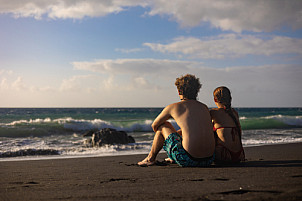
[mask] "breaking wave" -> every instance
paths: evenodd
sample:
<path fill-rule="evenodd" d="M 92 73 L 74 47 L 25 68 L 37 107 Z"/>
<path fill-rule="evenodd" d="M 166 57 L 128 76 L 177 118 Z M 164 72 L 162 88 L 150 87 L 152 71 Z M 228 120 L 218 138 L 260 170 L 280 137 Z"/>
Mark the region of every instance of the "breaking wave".
<path fill-rule="evenodd" d="M 63 118 L 53 119 L 49 118 L 39 119 L 21 120 L 4 123 L 0 123 L 0 137 L 11 137 L 34 136 L 61 135 L 75 133 L 83 133 L 89 130 L 95 129 L 112 128 L 118 130 L 122 130 L 128 132 L 152 132 L 151 123 L 152 125 L 152 119 L 142 120 L 131 119 L 127 120 L 107 121 L 100 119 L 87 120 L 85 119 L 74 119 L 70 117 Z M 244 116 L 240 118 L 241 125 L 243 130 L 268 129 L 297 128 L 302 128 L 302 116 L 296 116 L 274 115 L 276 116 L 254 117 L 244 117 Z M 171 120 L 171 123 L 176 127 L 178 127 L 175 121 Z"/>

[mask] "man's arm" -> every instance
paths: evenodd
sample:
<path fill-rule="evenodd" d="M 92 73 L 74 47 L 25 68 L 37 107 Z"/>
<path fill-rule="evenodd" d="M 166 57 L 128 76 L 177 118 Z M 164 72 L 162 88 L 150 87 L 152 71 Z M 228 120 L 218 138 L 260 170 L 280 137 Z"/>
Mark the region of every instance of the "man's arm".
<path fill-rule="evenodd" d="M 160 126 L 166 122 L 167 120 L 171 118 L 171 108 L 172 106 L 170 105 L 168 106 L 162 110 L 162 112 L 157 116 L 152 125 L 152 128 L 154 132 L 156 132 Z"/>

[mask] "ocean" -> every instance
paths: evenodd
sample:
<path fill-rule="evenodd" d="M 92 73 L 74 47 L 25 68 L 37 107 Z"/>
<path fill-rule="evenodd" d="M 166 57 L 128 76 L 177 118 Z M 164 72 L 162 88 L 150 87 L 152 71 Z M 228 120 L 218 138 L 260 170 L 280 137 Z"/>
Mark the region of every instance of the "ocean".
<path fill-rule="evenodd" d="M 55 158 L 89 157 L 100 156 L 125 155 L 133 154 L 148 153 L 150 149 L 154 135 L 151 128 L 151 125 L 155 117 L 160 113 L 163 108 L 0 108 L 0 161 L 25 160 L 37 160 Z M 235 108 L 238 112 L 240 117 L 240 121 L 243 131 L 243 147 L 273 144 L 302 142 L 302 108 Z M 92 129 L 101 129 L 104 128 L 112 128 L 125 131 L 135 139 L 135 143 L 124 145 L 114 145 L 98 147 L 91 147 L 84 143 L 90 137 L 83 137 L 84 133 Z M 177 124 L 172 120 L 172 124 L 177 128 Z"/>

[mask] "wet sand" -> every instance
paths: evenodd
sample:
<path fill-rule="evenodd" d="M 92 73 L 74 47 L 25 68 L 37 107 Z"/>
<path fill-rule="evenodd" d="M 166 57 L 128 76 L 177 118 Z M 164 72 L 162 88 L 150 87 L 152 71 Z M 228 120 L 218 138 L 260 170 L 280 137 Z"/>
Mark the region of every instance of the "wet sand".
<path fill-rule="evenodd" d="M 214 165 L 208 168 L 182 168 L 175 165 L 166 165 L 162 163 L 149 167 L 140 167 L 135 164 L 147 155 L 137 155 L 85 158 L 26 161 L 0 162 L 0 200 L 98 200 L 222 200 L 302 200 L 302 143 L 291 144 L 273 145 L 245 148 L 246 156 L 248 161 L 240 165 L 223 167 Z M 162 162 L 166 154 L 160 154 L 158 160 Z"/>

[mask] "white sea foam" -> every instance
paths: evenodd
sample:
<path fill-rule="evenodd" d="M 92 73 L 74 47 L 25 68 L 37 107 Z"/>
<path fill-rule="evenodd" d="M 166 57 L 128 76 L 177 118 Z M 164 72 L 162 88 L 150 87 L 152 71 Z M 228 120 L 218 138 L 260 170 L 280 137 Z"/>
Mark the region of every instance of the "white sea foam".
<path fill-rule="evenodd" d="M 45 123 L 49 123 L 53 121 L 49 118 L 44 118 L 46 119 L 38 119 L 22 120 L 15 121 L 8 123 L 1 123 L 0 125 L 3 126 L 13 126 L 21 124 L 30 124 Z"/>
<path fill-rule="evenodd" d="M 128 132 L 137 131 L 135 132 L 146 131 L 152 131 L 151 124 L 152 124 L 152 120 L 144 120 L 126 124 L 126 126 L 120 125 L 118 123 L 114 124 L 111 122 L 100 119 L 87 120 L 85 119 L 74 119 L 70 117 L 54 119 L 53 120 L 49 118 L 41 119 L 20 120 L 11 122 L 9 123 L 0 123 L 1 128 L 2 127 L 13 127 L 23 125 L 39 125 L 44 124 L 45 128 L 49 125 L 53 125 L 55 124 L 63 126 L 63 128 L 75 131 L 82 131 L 95 129 L 112 128 L 118 130 L 123 130 Z"/>
<path fill-rule="evenodd" d="M 35 155 L 35 153 L 40 154 L 44 150 L 50 154 L 60 153 L 60 157 L 82 157 L 99 156 L 122 155 L 128 155 L 142 153 L 146 153 L 150 151 L 154 134 L 151 132 L 143 133 L 133 133 L 136 143 L 124 145 L 110 145 L 99 147 L 91 147 L 84 144 L 85 138 L 78 134 L 62 135 L 58 135 L 38 137 L 10 138 L 1 138 L 0 143 L 0 147 L 1 153 L 22 153 L 27 154 L 29 149 L 31 154 Z M 270 144 L 291 143 L 302 142 L 302 128 L 296 129 L 285 129 L 281 130 L 279 129 L 271 130 L 273 129 L 254 130 L 243 131 L 243 146 L 256 146 Z M 44 155 L 39 158 L 53 158 L 59 156 L 46 156 Z M 5 158 L 1 158 L 0 161 L 7 160 L 15 157 L 7 157 Z M 28 156 L 23 159 L 36 158 L 38 156 Z"/>
<path fill-rule="evenodd" d="M 88 119 L 74 119 L 70 117 L 64 117 L 66 118 L 51 119 L 51 118 L 23 120 L 14 121 L 7 123 L 0 123 L 0 127 L 13 128 L 11 127 L 18 128 L 18 126 L 31 125 L 39 125 L 41 130 L 43 125 L 46 130 L 50 130 L 46 127 L 51 126 L 51 129 L 56 129 L 55 125 L 59 126 L 66 129 L 76 131 L 82 131 L 94 129 L 111 128 L 119 130 L 123 130 L 129 132 L 133 132 L 152 131 L 151 125 L 153 120 L 141 120 L 125 122 L 120 123 L 118 121 L 114 123 L 112 122 L 100 119 L 86 120 Z M 301 127 L 302 125 L 302 116 L 297 116 L 275 115 L 271 115 L 273 116 L 268 116 L 256 118 L 249 118 L 244 116 L 240 118 L 244 127 L 244 121 L 249 120 L 253 121 L 264 120 L 275 120 L 287 125 Z M 168 121 L 177 129 L 179 129 L 179 127 L 173 119 Z M 278 126 L 278 124 L 267 124 L 271 126 Z M 255 123 L 255 127 L 252 129 L 257 129 L 257 123 Z"/>
<path fill-rule="evenodd" d="M 271 139 L 265 140 L 257 139 L 243 140 L 243 146 L 258 146 L 263 145 L 276 144 L 291 143 L 295 143 L 302 142 L 302 138 L 280 138 L 278 139 Z"/>
<path fill-rule="evenodd" d="M 100 119 L 88 120 L 80 119 L 82 120 L 69 119 L 68 120 L 62 121 L 60 121 L 60 124 L 64 124 L 64 128 L 71 129 L 75 131 L 88 130 L 93 129 L 110 128 L 114 128 L 114 127 L 111 123 Z"/>
<path fill-rule="evenodd" d="M 14 158 L 16 156 L 27 156 L 27 160 L 30 156 L 31 158 L 36 157 L 35 155 L 43 153 L 49 153 L 50 155 L 59 153 L 63 157 L 80 157 L 99 156 L 120 155 L 124 154 L 125 155 L 137 153 L 147 153 L 151 148 L 151 141 L 143 141 L 135 143 L 124 145 L 107 145 L 100 147 L 92 147 L 84 145 L 84 138 L 74 135 L 69 136 L 52 136 L 37 138 L 2 138 L 0 145 L 0 161 L 7 160 L 7 158 Z M 44 159 L 47 156 L 43 155 Z M 53 158 L 53 155 L 48 157 Z M 8 157 L 13 155 L 14 157 Z"/>
<path fill-rule="evenodd" d="M 272 116 L 260 117 L 263 119 L 272 119 L 280 121 L 288 125 L 297 126 L 302 126 L 302 116 L 295 116 L 279 115 L 270 115 Z"/>
<path fill-rule="evenodd" d="M 302 142 L 302 128 L 297 128 L 299 129 L 279 129 L 251 130 L 247 130 L 243 131 L 242 137 L 242 141 L 244 146 L 249 146 L 271 144 L 285 143 L 289 143 Z"/>

